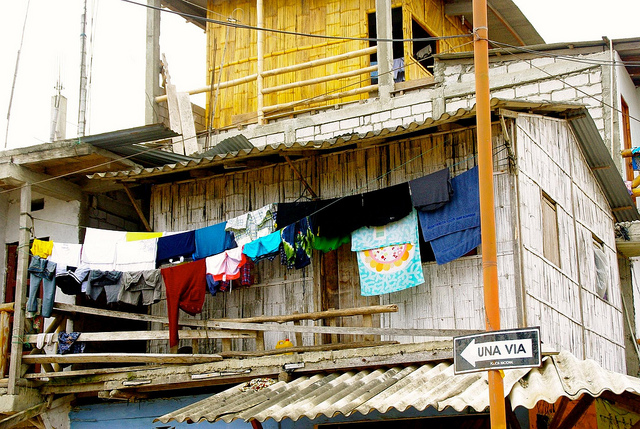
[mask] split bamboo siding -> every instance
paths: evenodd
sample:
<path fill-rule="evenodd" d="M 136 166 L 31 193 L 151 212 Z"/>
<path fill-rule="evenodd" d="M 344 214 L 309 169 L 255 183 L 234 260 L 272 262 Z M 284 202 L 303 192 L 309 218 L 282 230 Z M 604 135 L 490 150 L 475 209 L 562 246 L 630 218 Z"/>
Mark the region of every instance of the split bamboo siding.
<path fill-rule="evenodd" d="M 375 12 L 375 0 L 302 0 L 296 1 L 264 0 L 264 19 L 266 28 L 307 34 L 364 38 L 368 37 L 367 14 Z M 215 82 L 226 82 L 257 74 L 257 34 L 254 30 L 229 27 L 207 23 L 207 82 L 211 84 L 212 70 Z M 367 40 L 347 40 L 316 38 L 265 31 L 265 49 L 264 70 L 268 71 L 357 51 L 371 46 Z M 269 106 L 311 100 L 307 103 L 288 107 L 272 113 L 278 114 L 367 98 L 371 95 L 367 92 L 324 101 L 313 101 L 313 98 L 371 86 L 369 72 L 265 94 L 264 105 Z M 444 16 L 444 2 L 440 0 L 412 1 L 397 2 L 393 7 L 403 7 L 403 31 L 405 39 L 411 38 L 411 23 L 413 18 L 434 36 L 465 34 L 469 31 L 458 18 Z M 257 89 L 255 78 L 245 83 L 220 89 L 215 109 L 214 128 L 222 128 L 242 121 L 240 116 L 257 112 Z M 370 66 L 369 54 L 349 59 L 264 78 L 264 86 L 267 88 L 359 70 Z M 232 2 L 220 0 L 208 0 L 209 18 L 219 20 L 234 19 L 241 24 L 256 26 L 256 0 L 240 0 Z M 410 57 L 412 42 L 405 42 L 406 80 L 426 77 L 430 74 Z M 471 49 L 471 45 L 463 45 L 466 39 L 452 39 L 439 42 L 438 52 L 446 52 Z M 207 98 L 207 118 L 212 109 L 212 91 Z"/>

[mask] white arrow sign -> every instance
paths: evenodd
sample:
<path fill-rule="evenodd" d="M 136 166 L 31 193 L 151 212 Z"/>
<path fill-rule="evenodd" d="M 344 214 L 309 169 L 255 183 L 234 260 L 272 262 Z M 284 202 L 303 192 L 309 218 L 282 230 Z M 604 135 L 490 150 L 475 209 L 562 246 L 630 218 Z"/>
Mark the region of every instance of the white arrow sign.
<path fill-rule="evenodd" d="M 476 343 L 474 338 L 460 354 L 468 363 L 475 367 L 477 362 L 484 361 L 492 361 L 510 359 L 530 358 L 533 357 L 533 348 L 531 339 L 510 340 L 489 342 Z"/>

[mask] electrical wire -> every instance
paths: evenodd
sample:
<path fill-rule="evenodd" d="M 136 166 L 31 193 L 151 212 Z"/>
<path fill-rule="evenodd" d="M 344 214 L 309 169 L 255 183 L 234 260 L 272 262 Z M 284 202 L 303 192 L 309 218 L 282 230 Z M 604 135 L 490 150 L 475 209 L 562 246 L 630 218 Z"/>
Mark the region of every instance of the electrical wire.
<path fill-rule="evenodd" d="M 625 114 L 621 110 L 613 106 L 601 99 L 593 95 L 586 92 L 580 88 L 567 82 L 563 79 L 533 64 L 533 60 L 529 59 L 524 59 L 513 53 L 508 51 L 503 48 L 498 48 L 513 56 L 520 61 L 524 61 L 529 62 L 532 68 L 534 68 L 559 81 L 571 88 L 574 89 L 587 97 L 595 100 L 607 107 L 618 113 Z M 632 119 L 640 124 L 640 119 L 637 118 L 631 115 L 626 115 L 631 119 Z M 489 43 L 497 46 L 500 42 L 495 42 L 491 40 L 488 40 Z"/>
<path fill-rule="evenodd" d="M 557 59 L 561 59 L 574 62 L 597 65 L 610 66 L 640 66 L 640 61 L 619 61 L 603 60 L 592 58 L 587 58 L 568 55 L 556 54 L 550 53 L 543 50 L 536 50 L 521 46 L 517 46 L 491 40 L 487 40 L 494 45 L 532 54 L 539 56 Z"/>
<path fill-rule="evenodd" d="M 432 41 L 462 38 L 469 38 L 474 36 L 470 33 L 461 35 L 444 36 L 412 39 L 389 39 L 337 36 L 322 35 L 305 33 L 274 29 L 252 26 L 235 22 L 216 20 L 186 13 L 163 8 L 141 3 L 131 0 L 122 0 L 120 1 L 132 4 L 156 10 L 167 13 L 175 14 L 186 18 L 225 26 L 274 33 L 324 39 L 349 40 L 353 40 L 377 42 L 401 42 L 424 41 Z"/>

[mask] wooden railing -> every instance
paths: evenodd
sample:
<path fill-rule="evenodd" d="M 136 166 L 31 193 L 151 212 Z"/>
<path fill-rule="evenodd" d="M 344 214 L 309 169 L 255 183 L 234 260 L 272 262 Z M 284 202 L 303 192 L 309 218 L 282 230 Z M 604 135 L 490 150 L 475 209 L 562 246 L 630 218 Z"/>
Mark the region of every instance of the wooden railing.
<path fill-rule="evenodd" d="M 364 75 L 369 76 L 378 70 L 378 66 L 374 65 L 341 73 L 279 85 L 269 87 L 265 86 L 258 93 L 258 105 L 263 107 L 249 116 L 255 120 L 262 115 L 271 115 L 300 106 L 301 107 L 307 106 L 312 103 L 318 103 L 352 96 L 377 90 L 379 85 L 367 85 L 352 89 L 347 89 L 304 99 L 272 105 L 264 105 L 264 95 L 290 90 L 294 88 L 306 87 L 332 81 Z M 289 73 L 308 70 L 316 67 L 349 60 L 376 53 L 376 46 L 324 58 L 265 71 L 260 74 L 263 79 Z M 211 93 L 219 89 L 229 88 L 248 83 L 257 82 L 259 73 L 255 73 L 247 76 L 187 91 L 191 95 L 203 93 Z M 155 97 L 157 103 L 168 101 L 167 95 Z"/>
<path fill-rule="evenodd" d="M 195 341 L 214 339 L 222 339 L 222 352 L 217 354 L 189 354 L 115 353 L 43 354 L 42 349 L 33 349 L 31 353 L 22 357 L 22 363 L 29 365 L 40 364 L 42 371 L 23 373 L 23 378 L 44 378 L 61 374 L 60 365 L 80 363 L 105 364 L 101 371 L 123 363 L 142 364 L 192 364 L 218 361 L 224 358 L 243 357 L 255 357 L 286 353 L 298 353 L 368 347 L 397 343 L 393 341 L 376 341 L 375 336 L 414 336 L 451 337 L 478 331 L 462 330 L 386 328 L 373 327 L 373 315 L 398 311 L 397 305 L 380 305 L 374 306 L 274 316 L 261 316 L 237 319 L 181 320 L 178 325 L 192 329 L 180 329 L 179 338 Z M 54 319 L 45 332 L 53 334 L 52 340 L 57 344 L 59 333 L 68 318 L 89 315 L 157 323 L 165 327 L 169 323 L 166 317 L 106 310 L 67 304 L 55 303 L 54 308 Z M 150 331 L 100 332 L 80 333 L 77 342 L 95 342 L 157 340 L 169 340 L 169 330 Z M 264 332 L 283 332 L 296 334 L 294 346 L 286 349 L 264 350 Z M 256 343 L 255 351 L 231 350 L 231 339 L 254 339 Z M 302 345 L 302 333 L 330 336 L 331 342 L 327 344 Z M 363 318 L 362 326 L 337 326 L 338 318 L 359 316 Z M 365 341 L 355 342 L 337 342 L 339 335 L 363 335 Z M 24 342 L 35 343 L 39 335 L 25 335 Z M 320 325 L 302 325 L 300 321 L 320 321 Z M 70 375 L 77 371 L 64 371 Z"/>
<path fill-rule="evenodd" d="M 0 378 L 4 379 L 8 372 L 9 356 L 11 333 L 10 319 L 14 309 L 14 303 L 8 303 L 4 304 L 0 304 Z"/>

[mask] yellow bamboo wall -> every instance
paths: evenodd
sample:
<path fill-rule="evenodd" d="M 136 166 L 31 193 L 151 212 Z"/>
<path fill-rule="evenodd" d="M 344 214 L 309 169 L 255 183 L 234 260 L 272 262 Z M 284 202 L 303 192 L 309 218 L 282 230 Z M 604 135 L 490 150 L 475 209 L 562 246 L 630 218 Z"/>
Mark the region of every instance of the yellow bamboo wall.
<path fill-rule="evenodd" d="M 367 13 L 375 11 L 375 0 L 264 0 L 265 28 L 317 35 L 356 37 L 368 37 Z M 215 82 L 221 77 L 222 82 L 240 78 L 257 72 L 257 32 L 253 30 L 228 27 L 208 22 L 207 26 L 208 48 L 208 82 L 211 78 L 212 58 L 215 57 Z M 332 56 L 369 47 L 368 41 L 352 40 L 347 41 L 265 32 L 265 71 Z M 442 0 L 404 0 L 404 34 L 409 37 L 412 15 L 427 25 L 427 29 L 437 36 L 466 33 L 459 20 L 445 17 Z M 257 111 L 256 81 L 233 87 L 220 89 L 213 126 L 219 128 L 231 125 L 233 116 Z M 370 81 L 366 75 L 361 75 L 265 95 L 264 106 L 274 105 L 307 99 L 326 94 L 350 90 L 369 85 Z M 369 56 L 359 58 L 266 78 L 263 86 L 268 87 L 345 72 L 369 66 Z M 237 19 L 241 24 L 257 26 L 256 0 L 239 0 L 232 2 L 221 0 L 208 0 L 209 18 L 223 21 L 230 17 Z M 331 101 L 301 106 L 308 107 L 351 101 L 368 97 L 368 93 Z M 407 79 L 425 78 L 426 72 L 418 66 L 408 68 Z M 439 49 L 446 50 L 456 47 L 460 40 L 442 41 Z M 218 49 L 213 55 L 214 38 Z M 219 67 L 221 62 L 225 62 L 220 76 Z"/>

